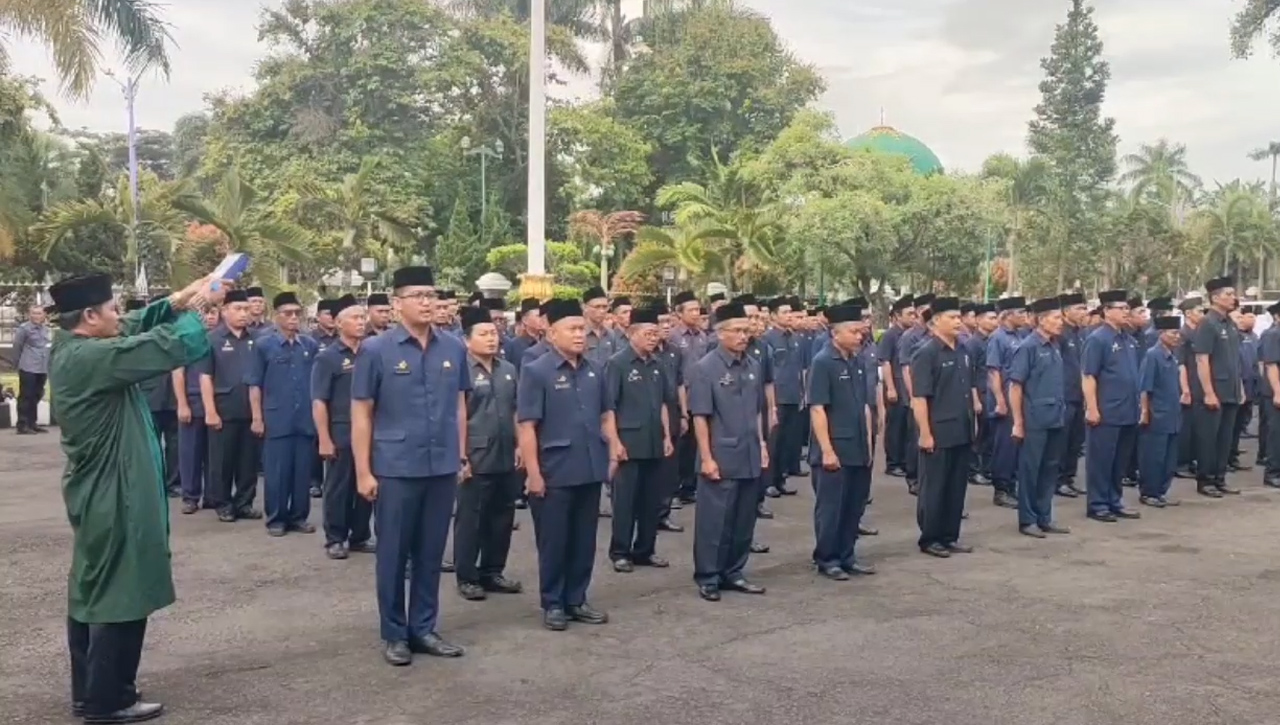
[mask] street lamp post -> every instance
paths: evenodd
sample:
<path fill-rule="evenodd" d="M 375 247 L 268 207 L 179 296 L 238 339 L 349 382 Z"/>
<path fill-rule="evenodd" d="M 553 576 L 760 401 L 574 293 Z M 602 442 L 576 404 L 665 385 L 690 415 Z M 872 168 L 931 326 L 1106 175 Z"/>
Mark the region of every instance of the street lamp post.
<path fill-rule="evenodd" d="M 677 271 L 675 267 L 670 265 L 666 265 L 661 269 L 662 285 L 668 306 L 670 305 L 677 278 Z"/>
<path fill-rule="evenodd" d="M 545 233 L 546 219 L 546 56 L 546 0 L 530 0 L 529 95 L 528 128 L 527 270 L 521 279 L 521 296 L 545 300 L 550 298 L 554 290 L 551 278 L 546 271 L 545 259 L 546 245 Z"/>
<path fill-rule="evenodd" d="M 472 148 L 471 137 L 463 137 L 460 143 L 465 156 L 479 156 L 481 170 L 480 177 L 482 198 L 481 203 L 481 226 L 483 231 L 485 227 L 487 216 L 487 159 L 492 157 L 496 160 L 501 158 L 504 150 L 504 146 L 501 140 L 496 141 L 491 149 L 487 144 Z"/>
<path fill-rule="evenodd" d="M 131 198 L 131 208 L 130 235 L 132 239 L 135 258 L 135 275 L 139 278 L 143 278 L 144 264 L 138 234 L 138 222 L 140 215 L 139 169 L 137 151 L 137 134 L 135 105 L 137 96 L 139 76 L 130 76 L 124 83 L 118 79 L 113 72 L 108 70 L 104 73 L 120 86 L 126 102 L 127 114 L 127 141 L 129 182 Z"/>

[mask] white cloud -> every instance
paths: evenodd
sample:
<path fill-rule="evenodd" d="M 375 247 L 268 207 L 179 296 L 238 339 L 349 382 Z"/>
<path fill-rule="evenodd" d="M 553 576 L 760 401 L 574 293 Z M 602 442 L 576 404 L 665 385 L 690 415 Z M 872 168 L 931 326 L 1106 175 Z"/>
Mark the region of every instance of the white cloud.
<path fill-rule="evenodd" d="M 828 79 L 829 90 L 821 104 L 834 111 L 845 133 L 853 135 L 877 123 L 884 107 L 888 122 L 928 143 L 949 167 L 974 168 L 991 152 L 1022 152 L 1028 120 L 1038 99 L 1039 58 L 1048 51 L 1054 24 L 1065 18 L 1065 3 L 1017 0 L 745 0 L 755 10 L 767 14 L 796 55 L 816 65 Z M 1260 176 L 1267 170 L 1244 157 L 1250 149 L 1280 135 L 1272 120 L 1280 115 L 1280 99 L 1265 91 L 1280 82 L 1280 61 L 1266 55 L 1247 62 L 1229 59 L 1227 33 L 1232 8 L 1218 0 L 1100 0 L 1096 15 L 1114 75 L 1105 110 L 1116 118 L 1124 152 L 1163 136 L 1187 144 L 1192 165 L 1207 179 Z M 201 108 L 204 94 L 226 88 L 249 89 L 254 62 L 266 51 L 255 39 L 260 0 L 181 0 L 166 9 L 177 43 L 171 80 L 145 79 L 139 99 L 139 121 L 146 127 L 168 128 L 183 113 Z M 101 129 L 123 129 L 124 115 L 119 89 L 106 80 L 84 104 L 58 103 L 66 124 Z M 46 52 L 28 43 L 17 43 L 12 52 L 19 72 L 51 76 Z M 576 79 L 563 93 L 577 97 L 592 93 L 591 79 Z M 642 0 L 627 0 L 626 14 L 638 15 Z"/>

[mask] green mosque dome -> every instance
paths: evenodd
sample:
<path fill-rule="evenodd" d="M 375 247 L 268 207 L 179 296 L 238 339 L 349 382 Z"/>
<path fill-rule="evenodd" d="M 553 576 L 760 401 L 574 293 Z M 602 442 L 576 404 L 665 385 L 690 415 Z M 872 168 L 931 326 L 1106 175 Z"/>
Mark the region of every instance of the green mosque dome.
<path fill-rule="evenodd" d="M 917 139 L 889 126 L 881 125 L 873 128 L 847 141 L 846 147 L 857 150 L 865 149 L 873 152 L 905 156 L 909 159 L 915 171 L 921 175 L 928 175 L 942 172 L 943 168 L 939 159 L 927 146 Z"/>

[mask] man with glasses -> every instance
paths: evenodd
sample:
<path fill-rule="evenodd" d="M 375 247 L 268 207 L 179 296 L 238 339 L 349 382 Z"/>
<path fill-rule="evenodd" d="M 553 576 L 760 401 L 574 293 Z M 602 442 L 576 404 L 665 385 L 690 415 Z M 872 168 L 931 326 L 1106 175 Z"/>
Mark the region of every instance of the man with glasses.
<path fill-rule="evenodd" d="M 1109 290 L 1099 294 L 1104 323 L 1086 340 L 1082 359 L 1083 391 L 1085 402 L 1085 419 L 1088 426 L 1086 458 L 1087 516 L 1096 521 L 1113 523 L 1120 519 L 1138 519 L 1140 514 L 1124 506 L 1122 483 L 1129 460 L 1137 441 L 1137 425 L 1139 421 L 1139 372 L 1135 350 L 1137 342 L 1123 331 L 1130 314 L 1125 290 Z"/>
<path fill-rule="evenodd" d="M 1193 391 L 1192 413 L 1194 446 L 1197 460 L 1197 492 L 1207 497 L 1218 498 L 1225 494 L 1238 494 L 1239 490 L 1228 486 L 1225 481 L 1236 417 L 1244 397 L 1240 356 L 1241 336 L 1239 330 L 1229 316 L 1238 302 L 1233 278 L 1226 276 L 1206 281 L 1205 286 L 1210 308 L 1191 338 L 1191 349 L 1194 354 L 1199 388 Z"/>
<path fill-rule="evenodd" d="M 607 295 L 601 287 L 596 286 L 584 291 L 582 298 L 583 311 L 586 322 L 586 349 L 584 356 L 602 368 L 625 344 L 625 339 L 620 339 L 604 325 L 609 312 L 610 304 Z"/>
<path fill-rule="evenodd" d="M 366 340 L 357 352 L 352 388 L 352 443 L 359 494 L 374 502 L 378 542 L 375 569 L 384 660 L 392 666 L 409 666 L 415 653 L 443 657 L 461 657 L 465 650 L 446 641 L 436 632 L 441 568 L 459 475 L 468 477 L 466 395 L 471 389 L 465 346 L 459 338 L 433 327 L 436 303 L 432 268 L 415 266 L 398 269 L 393 275 L 393 293 L 401 324 L 376 337 Z M 411 562 L 407 584 L 410 591 L 406 598 L 406 566 Z"/>

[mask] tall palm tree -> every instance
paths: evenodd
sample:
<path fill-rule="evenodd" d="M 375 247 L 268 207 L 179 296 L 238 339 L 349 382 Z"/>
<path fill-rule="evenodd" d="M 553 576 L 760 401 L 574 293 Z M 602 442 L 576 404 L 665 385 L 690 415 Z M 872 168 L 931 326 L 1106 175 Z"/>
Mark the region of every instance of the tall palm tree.
<path fill-rule="evenodd" d="M 597 210 L 580 210 L 569 217 L 570 228 L 573 233 L 583 235 L 595 240 L 598 246 L 601 260 L 600 269 L 600 287 L 609 290 L 609 270 L 608 261 L 614 252 L 616 240 L 626 235 L 635 233 L 644 220 L 644 215 L 636 211 L 619 211 L 606 214 Z"/>
<path fill-rule="evenodd" d="M 1236 182 L 1217 188 L 1212 196 L 1213 204 L 1197 211 L 1194 220 L 1194 234 L 1204 244 L 1206 261 L 1220 261 L 1223 274 L 1231 273 L 1233 267 L 1251 261 L 1257 262 L 1259 278 L 1263 276 L 1262 268 L 1268 255 L 1275 253 L 1277 246 L 1277 233 L 1266 200 L 1258 188 Z"/>
<path fill-rule="evenodd" d="M 0 41 L 4 38 L 6 31 L 14 36 L 36 40 L 49 48 L 63 91 L 73 98 L 86 98 L 92 88 L 102 59 L 102 45 L 104 41 L 113 43 L 118 48 L 131 72 L 155 69 L 168 76 L 170 65 L 166 47 L 171 40 L 168 27 L 160 17 L 158 5 L 150 0 L 0 0 Z M 9 65 L 4 43 L 0 42 L 0 71 Z"/>
<path fill-rule="evenodd" d="M 1045 160 L 1038 157 L 1019 159 L 1006 154 L 997 154 L 987 159 L 983 164 L 982 177 L 1004 180 L 1006 184 L 1007 219 L 1005 224 L 1006 242 L 1009 260 L 1007 288 L 1011 294 L 1020 290 L 1019 282 L 1018 255 L 1032 216 L 1042 212 L 1042 205 L 1048 200 L 1047 167 Z"/>
<path fill-rule="evenodd" d="M 342 236 L 341 245 L 343 269 L 351 269 L 357 260 L 377 248 L 376 243 L 379 239 L 402 251 L 411 250 L 417 243 L 417 237 L 411 228 L 378 207 L 377 202 L 369 188 L 371 178 L 378 163 L 373 157 L 365 157 L 356 173 L 348 175 L 339 184 L 325 185 L 313 182 L 302 183 L 299 190 L 303 196 L 298 210 L 309 217 L 325 219 L 330 227 L 338 229 Z"/>
<path fill-rule="evenodd" d="M 289 264 L 301 265 L 308 262 L 310 235 L 297 225 L 275 218 L 262 204 L 257 190 L 241 177 L 236 167 L 232 166 L 226 171 L 216 187 L 211 199 L 205 200 L 191 194 L 179 196 L 172 201 L 175 208 L 202 223 L 214 226 L 226 235 L 231 251 L 248 253 L 253 262 L 253 275 L 267 290 L 280 290 Z"/>
<path fill-rule="evenodd" d="M 1247 155 L 1251 160 L 1258 161 L 1270 159 L 1271 163 L 1270 185 L 1269 189 L 1271 208 L 1275 210 L 1277 201 L 1277 161 L 1280 157 L 1280 141 L 1271 141 L 1265 146 L 1252 151 Z"/>
<path fill-rule="evenodd" d="M 1200 177 L 1190 171 L 1186 159 L 1186 145 L 1172 143 L 1165 139 L 1160 139 L 1154 144 L 1142 144 L 1137 152 L 1126 155 L 1120 160 L 1125 169 L 1118 179 L 1121 184 L 1130 186 L 1131 194 L 1138 200 L 1152 200 L 1167 208 L 1175 224 L 1202 184 Z"/>
<path fill-rule="evenodd" d="M 724 276 L 728 270 L 722 257 L 708 242 L 719 233 L 719 229 L 708 222 L 666 228 L 646 226 L 636 231 L 636 245 L 619 265 L 618 276 L 623 279 L 634 279 L 659 276 L 664 268 L 670 266 L 676 270 L 677 279 L 686 284 L 702 289 L 708 283 Z"/>
<path fill-rule="evenodd" d="M 601 22 L 596 0 L 547 0 L 548 48 L 551 55 L 568 70 L 579 73 L 585 72 L 590 68 L 586 59 L 572 41 L 600 42 L 608 39 L 607 29 Z M 446 5 L 453 13 L 464 18 L 494 18 L 506 15 L 521 23 L 527 23 L 530 17 L 530 0 L 446 0 Z"/>

